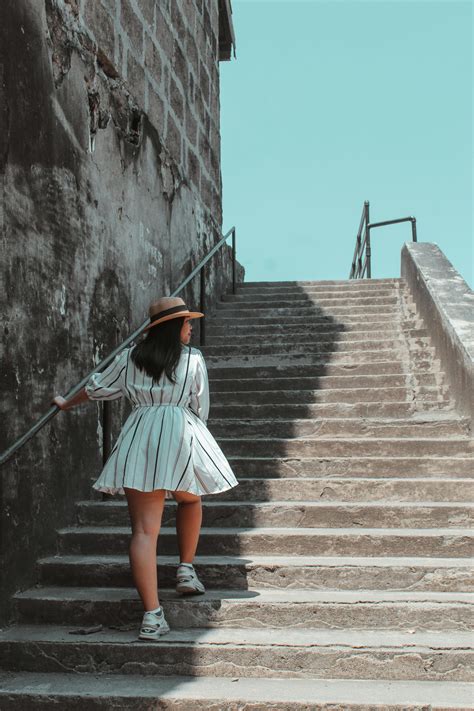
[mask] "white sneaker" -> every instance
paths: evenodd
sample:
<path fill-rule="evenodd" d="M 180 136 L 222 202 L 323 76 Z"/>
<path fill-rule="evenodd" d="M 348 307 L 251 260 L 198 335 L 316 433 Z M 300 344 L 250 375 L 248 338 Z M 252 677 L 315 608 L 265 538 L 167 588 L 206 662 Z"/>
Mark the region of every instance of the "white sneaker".
<path fill-rule="evenodd" d="M 145 612 L 143 618 L 138 638 L 141 640 L 156 640 L 162 635 L 170 631 L 169 625 L 166 620 L 162 609 L 158 612 Z"/>
<path fill-rule="evenodd" d="M 198 578 L 192 564 L 184 563 L 178 565 L 176 580 L 177 578 L 176 590 L 178 593 L 185 594 L 201 594 L 205 592 L 205 587 Z"/>

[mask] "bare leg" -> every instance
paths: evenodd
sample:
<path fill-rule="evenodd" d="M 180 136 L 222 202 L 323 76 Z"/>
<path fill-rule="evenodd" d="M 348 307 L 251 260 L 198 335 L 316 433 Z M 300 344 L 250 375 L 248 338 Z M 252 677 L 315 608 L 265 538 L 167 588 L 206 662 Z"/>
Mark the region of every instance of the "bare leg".
<path fill-rule="evenodd" d="M 195 555 L 200 533 L 202 518 L 202 512 L 201 497 L 185 492 L 172 492 L 175 499 L 178 503 L 176 518 L 176 526 L 180 558 L 180 562 L 192 563 Z"/>
<path fill-rule="evenodd" d="M 135 585 L 142 601 L 145 611 L 150 611 L 159 607 L 157 580 L 157 568 L 156 555 L 157 541 L 160 528 L 165 496 L 165 490 L 158 490 L 151 492 L 143 492 L 129 488 L 125 488 L 132 529 L 132 536 L 129 550 L 130 564 Z"/>

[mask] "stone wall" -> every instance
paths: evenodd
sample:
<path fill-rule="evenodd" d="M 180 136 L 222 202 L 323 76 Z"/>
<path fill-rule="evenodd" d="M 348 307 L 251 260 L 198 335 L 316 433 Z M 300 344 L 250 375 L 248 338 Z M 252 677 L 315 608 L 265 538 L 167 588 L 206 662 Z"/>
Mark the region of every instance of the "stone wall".
<path fill-rule="evenodd" d="M 2 335 L 1 344 L 2 412 L 0 430 L 2 451 L 44 413 L 53 394 L 65 392 L 97 363 L 106 353 L 145 319 L 149 299 L 172 292 L 216 242 L 221 234 L 221 194 L 219 136 L 219 0 L 4 0 L 0 9 L 0 194 Z M 99 471 L 101 432 L 98 406 L 90 404 L 69 413 L 62 413 L 0 471 L 1 516 L 0 563 L 3 581 L 0 603 L 4 620 L 11 614 L 7 601 L 13 590 L 29 585 L 34 578 L 34 559 L 55 547 L 55 527 L 73 520 L 75 499 L 88 496 L 90 477 Z M 230 246 L 218 251 L 207 269 L 207 308 L 231 286 Z M 181 294 L 190 306 L 199 307 L 199 283 L 197 279 Z M 122 414 L 119 406 L 113 419 L 116 431 Z M 199 328 L 195 329 L 194 344 L 199 345 Z M 243 280 L 243 270 L 238 264 L 237 279 Z"/>

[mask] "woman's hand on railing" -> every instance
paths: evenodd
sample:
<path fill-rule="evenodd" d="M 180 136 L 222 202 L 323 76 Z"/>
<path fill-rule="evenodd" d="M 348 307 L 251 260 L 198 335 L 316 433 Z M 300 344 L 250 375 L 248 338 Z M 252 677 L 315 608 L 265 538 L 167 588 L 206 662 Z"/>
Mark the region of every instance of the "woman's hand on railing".
<path fill-rule="evenodd" d="M 56 405 L 59 409 L 63 410 L 67 410 L 69 405 L 68 401 L 64 398 L 61 396 L 57 396 L 52 400 L 51 404 Z"/>
<path fill-rule="evenodd" d="M 63 410 L 67 410 L 79 404 L 90 401 L 84 387 L 79 392 L 70 399 L 66 399 L 59 395 L 54 397 L 51 404 L 56 405 L 59 409 Z"/>

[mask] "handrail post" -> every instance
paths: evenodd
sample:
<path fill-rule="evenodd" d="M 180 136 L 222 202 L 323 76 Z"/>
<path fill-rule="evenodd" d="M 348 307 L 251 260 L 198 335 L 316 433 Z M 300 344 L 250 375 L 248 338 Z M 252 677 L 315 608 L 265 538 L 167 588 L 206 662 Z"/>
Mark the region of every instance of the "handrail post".
<path fill-rule="evenodd" d="M 358 272 L 358 268 L 360 263 L 361 247 L 361 233 L 358 233 L 356 241 L 356 256 L 354 261 L 352 265 L 351 274 L 356 279 Z"/>
<path fill-rule="evenodd" d="M 367 274 L 367 278 L 371 278 L 371 254 L 370 231 L 369 208 L 369 203 L 367 200 L 365 203 L 366 235 L 366 252 Z"/>
<path fill-rule="evenodd" d="M 232 231 L 232 293 L 236 295 L 236 231 L 235 226 Z"/>
<path fill-rule="evenodd" d="M 206 267 L 205 265 L 201 268 L 200 275 L 200 311 L 205 314 L 205 295 L 205 271 Z M 203 346 L 205 345 L 205 325 L 204 318 L 200 318 L 200 345 Z"/>
<path fill-rule="evenodd" d="M 402 223 L 407 222 L 411 222 L 412 230 L 412 238 L 413 242 L 417 242 L 417 235 L 416 218 L 410 216 L 371 224 L 369 216 L 369 201 L 364 201 L 364 208 L 356 241 L 356 246 L 350 272 L 349 279 L 354 278 L 363 278 L 366 274 L 369 279 L 371 278 L 371 240 L 370 235 L 373 228 Z M 361 233 L 365 223 L 365 228 L 364 239 L 361 244 Z M 365 249 L 365 260 L 362 264 L 362 257 Z"/>

